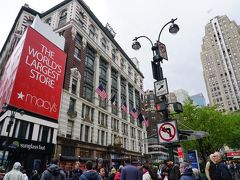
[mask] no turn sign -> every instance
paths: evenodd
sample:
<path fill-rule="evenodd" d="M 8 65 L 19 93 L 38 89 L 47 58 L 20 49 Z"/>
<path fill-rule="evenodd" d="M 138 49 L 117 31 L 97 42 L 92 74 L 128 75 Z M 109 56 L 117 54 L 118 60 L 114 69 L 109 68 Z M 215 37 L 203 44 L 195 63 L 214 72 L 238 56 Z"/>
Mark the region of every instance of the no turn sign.
<path fill-rule="evenodd" d="M 173 121 L 169 121 L 167 122 L 161 123 L 157 125 L 158 131 L 159 142 L 162 143 L 168 143 L 177 142 L 179 141 L 177 128 L 176 126 L 176 122 L 174 119 Z"/>

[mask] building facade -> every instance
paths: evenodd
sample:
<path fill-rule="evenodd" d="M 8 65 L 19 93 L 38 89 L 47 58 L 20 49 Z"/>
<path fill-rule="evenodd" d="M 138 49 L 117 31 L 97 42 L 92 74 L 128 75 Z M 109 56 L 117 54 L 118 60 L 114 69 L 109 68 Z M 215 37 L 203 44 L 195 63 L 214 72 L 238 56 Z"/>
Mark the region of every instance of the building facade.
<path fill-rule="evenodd" d="M 230 21 L 228 17 L 225 15 L 223 16 L 217 16 L 211 20 L 205 27 L 205 34 L 202 45 L 201 58 L 205 82 L 207 89 L 210 105 L 216 105 L 220 111 L 237 111 L 240 107 L 240 57 L 239 46 L 240 40 L 239 27 L 234 21 Z"/>
<path fill-rule="evenodd" d="M 179 102 L 183 104 L 184 104 L 184 103 L 189 97 L 189 95 L 187 91 L 183 89 L 179 89 L 172 92 L 175 94 L 175 95 L 177 99 L 177 102 Z"/>
<path fill-rule="evenodd" d="M 37 121 L 31 120 L 34 127 L 38 124 L 50 129 L 48 132 L 53 131 L 51 134 L 52 139 L 42 130 L 41 135 L 47 135 L 47 139 L 56 148 L 52 148 L 48 156 L 54 156 L 60 158 L 62 165 L 72 168 L 72 161 L 94 159 L 101 157 L 110 165 L 113 163 L 118 163 L 122 160 L 139 161 L 148 151 L 147 143 L 143 140 L 147 138 L 146 128 L 131 116 L 129 112 L 134 108 L 139 112 L 141 111 L 144 94 L 143 89 L 143 76 L 138 67 L 126 54 L 114 39 L 115 33 L 109 26 L 104 27 L 86 4 L 80 0 L 66 0 L 43 13 L 39 13 L 26 6 L 22 7 L 17 17 L 13 27 L 1 52 L 0 61 L 0 71 L 2 71 L 10 55 L 27 26 L 31 23 L 36 15 L 39 15 L 42 21 L 50 26 L 52 30 L 65 38 L 65 43 L 64 50 L 67 55 L 63 88 L 62 92 L 61 107 L 58 124 L 45 117 L 38 117 L 42 120 Z M 109 97 L 106 100 L 102 100 L 95 90 L 99 87 L 100 83 Z M 122 104 L 126 103 L 126 112 L 122 111 Z M 29 114 L 30 119 L 37 117 L 35 114 Z M 115 96 L 114 105 L 110 99 Z M 33 127 L 33 134 L 38 133 Z M 26 119 L 27 123 L 31 121 Z M 1 121 L 5 127 L 4 121 Z M 40 139 L 33 139 L 37 141 Z"/>
<path fill-rule="evenodd" d="M 144 116 L 148 118 L 149 123 L 149 127 L 147 128 L 148 142 L 148 152 L 150 157 L 153 162 L 159 162 L 164 160 L 168 158 L 169 157 L 168 152 L 168 148 L 163 145 L 160 145 L 158 139 L 157 124 L 158 124 L 162 121 L 162 117 L 160 113 L 156 112 L 155 102 L 156 100 L 155 92 L 152 90 L 147 90 L 146 92 L 145 90 L 144 100 L 145 114 Z M 170 93 L 172 98 L 171 101 L 173 100 L 174 102 L 174 94 L 172 93 Z"/>
<path fill-rule="evenodd" d="M 197 94 L 193 95 L 191 97 L 192 101 L 193 99 L 193 104 L 199 106 L 204 107 L 202 106 L 206 106 L 206 102 L 204 97 L 202 93 Z"/>

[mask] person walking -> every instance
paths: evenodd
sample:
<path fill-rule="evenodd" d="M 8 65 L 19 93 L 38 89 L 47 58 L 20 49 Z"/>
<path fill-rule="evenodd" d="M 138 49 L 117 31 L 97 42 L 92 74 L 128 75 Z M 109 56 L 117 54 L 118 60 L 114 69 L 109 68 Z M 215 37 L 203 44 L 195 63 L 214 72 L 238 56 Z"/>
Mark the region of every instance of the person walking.
<path fill-rule="evenodd" d="M 105 172 L 106 174 L 105 169 L 106 168 L 102 167 L 98 170 L 99 174 L 99 175 L 101 179 L 102 180 L 108 180 L 107 176 L 106 178 L 105 176 Z"/>
<path fill-rule="evenodd" d="M 66 180 L 66 176 L 64 172 L 58 165 L 58 160 L 54 158 L 55 159 L 52 159 L 51 163 L 43 173 L 42 172 L 41 180 Z"/>
<path fill-rule="evenodd" d="M 111 170 L 109 178 L 109 180 L 114 180 L 114 178 L 116 174 L 116 169 L 113 167 Z"/>
<path fill-rule="evenodd" d="M 120 165 L 119 168 L 116 173 L 114 177 L 114 180 L 120 180 L 121 172 L 121 171 L 123 167 L 124 166 Z"/>
<path fill-rule="evenodd" d="M 79 180 L 101 180 L 101 179 L 98 173 L 94 170 L 93 169 L 93 163 L 91 161 L 87 161 L 85 167 L 86 165 L 86 171 L 80 176 Z"/>
<path fill-rule="evenodd" d="M 164 161 L 165 165 L 165 168 L 164 166 L 162 174 L 164 178 L 162 179 L 166 180 L 164 179 L 171 180 L 179 180 L 180 176 L 179 166 L 174 164 L 174 162 L 170 159 L 168 159 Z"/>
<path fill-rule="evenodd" d="M 82 174 L 83 173 L 81 169 L 80 168 L 80 163 L 78 162 L 76 162 L 74 166 L 74 169 L 72 171 L 72 180 L 79 180 L 79 178 Z"/>
<path fill-rule="evenodd" d="M 181 174 L 180 179 L 181 180 L 195 180 L 195 177 L 193 173 L 192 169 L 189 164 L 190 163 L 185 162 L 181 162 L 183 163 L 180 163 L 180 165 L 179 169 Z"/>
<path fill-rule="evenodd" d="M 215 161 L 212 153 L 211 155 L 210 153 L 209 158 L 209 159 L 206 164 L 205 168 L 205 172 L 207 179 L 207 180 L 211 180 L 210 173 L 210 165 L 211 167 L 211 173 L 214 173 L 212 172 L 216 170 L 212 167 L 216 166 L 214 165 L 215 163 Z"/>
<path fill-rule="evenodd" d="M 120 180 L 141 180 L 142 178 L 142 176 L 139 176 L 139 174 L 140 172 L 138 168 L 130 164 L 126 165 L 126 166 L 122 168 L 121 173 Z"/>
<path fill-rule="evenodd" d="M 13 166 L 12 170 L 5 174 L 4 178 L 2 179 L 5 180 L 25 180 L 24 177 L 23 173 L 20 171 L 21 167 L 21 164 L 19 162 L 15 162 Z"/>
<path fill-rule="evenodd" d="M 141 179 L 146 180 L 152 180 L 152 178 L 149 171 L 150 171 L 150 169 L 148 165 L 143 165 L 143 178 Z"/>

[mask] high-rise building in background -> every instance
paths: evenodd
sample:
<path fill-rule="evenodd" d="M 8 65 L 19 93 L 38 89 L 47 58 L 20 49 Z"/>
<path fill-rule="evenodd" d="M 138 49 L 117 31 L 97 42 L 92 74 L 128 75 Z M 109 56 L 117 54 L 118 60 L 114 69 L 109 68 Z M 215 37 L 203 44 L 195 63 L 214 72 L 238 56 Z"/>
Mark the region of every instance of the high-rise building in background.
<path fill-rule="evenodd" d="M 240 28 L 234 21 L 230 21 L 228 17 L 225 15 L 223 16 L 217 16 L 209 21 L 211 22 L 207 24 L 205 28 L 205 35 L 203 38 L 201 57 L 205 82 L 207 89 L 210 105 L 217 105 L 219 111 L 237 111 L 240 107 L 240 50 L 239 52 L 240 44 Z"/>
<path fill-rule="evenodd" d="M 9 143 L 17 142 L 25 146 L 18 146 L 27 148 L 14 148 L 2 146 L 7 134 L 6 129 L 8 125 L 10 110 L 0 114 L 0 129 L 1 141 L 0 150 L 5 149 L 10 164 L 16 161 L 20 161 L 26 169 L 33 169 L 35 163 L 41 172 L 48 161 L 54 156 L 60 159 L 63 166 L 73 167 L 73 161 L 79 161 L 94 160 L 99 157 L 103 158 L 106 165 L 109 166 L 120 164 L 124 161 L 140 161 L 148 151 L 147 143 L 144 141 L 147 137 L 146 127 L 135 118 L 133 113 L 129 113 L 135 110 L 139 114 L 142 110 L 142 103 L 144 94 L 143 89 L 143 76 L 139 69 L 139 65 L 137 59 L 131 60 L 119 45 L 114 38 L 115 33 L 109 24 L 105 26 L 101 23 L 86 4 L 81 0 L 65 0 L 42 14 L 32 9 L 27 5 L 23 6 L 19 12 L 0 54 L 0 77 L 4 75 L 5 66 L 14 49 L 28 27 L 37 16 L 56 33 L 65 38 L 64 50 L 67 55 L 63 86 L 62 87 L 61 105 L 60 109 L 59 118 L 55 121 L 48 117 L 31 112 L 26 111 L 24 117 L 17 114 L 9 136 Z M 47 67 L 56 68 L 62 72 L 61 68 L 56 67 L 56 63 L 51 63 L 51 58 L 55 56 L 49 49 L 45 52 L 52 55 L 50 59 L 39 60 L 31 65 L 34 66 L 48 77 L 48 84 L 52 82 L 50 78 L 57 78 L 57 74 L 52 71 L 46 71 Z M 48 102 L 37 102 L 46 109 L 49 108 Z M 37 151 L 27 147 L 38 148 L 42 147 Z M 36 54 L 37 58 L 42 58 L 41 54 Z M 20 99 L 25 97 L 20 93 Z M 34 151 L 34 157 L 29 153 Z M 40 63 L 46 63 L 45 67 Z M 32 102 L 36 98 L 32 96 Z M 33 52 L 30 47 L 29 53 Z M 54 112 L 56 107 L 52 107 Z"/>
<path fill-rule="evenodd" d="M 193 101 L 193 104 L 199 106 L 204 107 L 202 106 L 206 106 L 206 102 L 204 97 L 202 93 L 198 93 L 200 94 L 193 95 L 190 97 Z"/>
<path fill-rule="evenodd" d="M 177 102 L 179 102 L 183 104 L 184 104 L 184 103 L 189 97 L 189 95 L 187 91 L 183 89 L 179 89 L 172 92 L 175 94 L 175 95 L 177 99 Z"/>

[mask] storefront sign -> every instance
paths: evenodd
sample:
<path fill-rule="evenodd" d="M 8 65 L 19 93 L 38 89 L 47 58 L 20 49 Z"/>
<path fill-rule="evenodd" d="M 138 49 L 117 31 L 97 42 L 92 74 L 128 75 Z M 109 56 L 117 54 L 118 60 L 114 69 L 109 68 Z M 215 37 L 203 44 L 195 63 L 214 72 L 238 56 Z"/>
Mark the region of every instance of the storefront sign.
<path fill-rule="evenodd" d="M 53 148 L 53 144 L 37 142 L 35 141 L 20 140 L 18 139 L 13 139 L 9 141 L 6 148 L 8 149 L 6 150 L 13 151 L 30 152 L 30 151 L 39 152 L 51 152 Z M 5 144 L 7 143 L 4 138 L 1 138 L 0 141 L 2 147 L 7 145 Z"/>
<path fill-rule="evenodd" d="M 59 115 L 60 102 L 63 82 L 66 58 L 66 54 L 54 44 L 48 40 L 31 27 L 26 30 L 26 35 L 24 38 L 24 42 L 14 50 L 18 53 L 13 53 L 7 65 L 7 77 L 12 74 L 15 74 L 11 80 L 10 78 L 12 84 L 7 85 L 6 91 L 10 88 L 11 89 L 8 93 L 8 98 L 10 93 L 11 97 L 10 100 L 5 97 L 0 103 L 7 103 L 13 106 L 57 120 Z M 4 88 L 5 85 L 1 86 L 0 90 Z M 13 85 L 13 87 L 9 86 Z"/>

